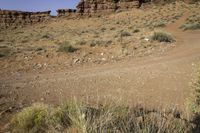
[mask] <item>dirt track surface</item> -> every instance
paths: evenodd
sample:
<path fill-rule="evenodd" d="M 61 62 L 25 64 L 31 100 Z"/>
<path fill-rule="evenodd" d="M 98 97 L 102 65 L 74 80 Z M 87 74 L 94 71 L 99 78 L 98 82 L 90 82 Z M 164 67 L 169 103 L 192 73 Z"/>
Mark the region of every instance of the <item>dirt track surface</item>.
<path fill-rule="evenodd" d="M 21 108 L 35 102 L 42 102 L 54 104 L 59 104 L 62 100 L 74 97 L 87 99 L 92 101 L 96 101 L 107 98 L 110 99 L 123 99 L 131 103 L 136 103 L 155 106 L 163 105 L 164 106 L 168 106 L 175 105 L 181 108 L 183 107 L 186 100 L 189 96 L 191 91 L 190 83 L 193 77 L 195 65 L 199 63 L 200 59 L 200 31 L 190 31 L 184 32 L 173 28 L 177 28 L 181 20 L 176 23 L 168 26 L 167 30 L 171 32 L 175 35 L 177 40 L 176 47 L 160 56 L 143 57 L 136 59 L 131 59 L 118 63 L 101 65 L 90 67 L 72 68 L 72 69 L 54 73 L 43 73 L 39 74 L 33 73 L 29 73 L 14 75 L 8 75 L 5 77 L 0 77 L 0 96 L 1 100 L 0 107 L 3 108 L 2 113 L 5 111 L 10 111 Z"/>

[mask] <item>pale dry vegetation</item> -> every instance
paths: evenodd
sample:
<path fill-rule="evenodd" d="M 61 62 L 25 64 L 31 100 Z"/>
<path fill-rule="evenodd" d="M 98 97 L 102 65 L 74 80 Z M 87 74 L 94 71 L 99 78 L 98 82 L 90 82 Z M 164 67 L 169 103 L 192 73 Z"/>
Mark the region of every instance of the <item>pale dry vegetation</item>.
<path fill-rule="evenodd" d="M 196 30 L 200 29 L 200 16 L 199 12 L 194 12 L 193 15 L 191 15 L 188 17 L 184 23 L 185 24 L 183 24 L 179 27 L 184 30 Z"/>
<path fill-rule="evenodd" d="M 178 133 L 192 130 L 192 126 L 188 122 L 181 119 L 178 111 L 174 109 L 166 112 L 162 112 L 154 110 L 145 109 L 141 107 L 132 107 L 115 104 L 108 104 L 100 105 L 97 107 L 90 106 L 85 104 L 81 104 L 76 102 L 71 102 L 56 108 L 53 108 L 46 105 L 41 104 L 37 104 L 27 108 L 23 109 L 20 113 L 16 114 L 12 120 L 11 125 L 13 132 L 19 133 L 32 132 L 30 133 L 53 132 L 70 132 L 74 131 L 80 133 L 92 133 L 115 132 L 120 132 L 124 133 L 133 132 L 141 133 L 145 132 L 150 133 L 160 132 L 161 133 L 170 132 L 174 132 Z"/>
<path fill-rule="evenodd" d="M 174 37 L 170 34 L 169 33 L 163 32 L 159 31 L 161 32 L 154 32 L 154 33 L 151 38 L 152 40 L 162 42 L 166 42 L 171 43 L 175 41 Z"/>

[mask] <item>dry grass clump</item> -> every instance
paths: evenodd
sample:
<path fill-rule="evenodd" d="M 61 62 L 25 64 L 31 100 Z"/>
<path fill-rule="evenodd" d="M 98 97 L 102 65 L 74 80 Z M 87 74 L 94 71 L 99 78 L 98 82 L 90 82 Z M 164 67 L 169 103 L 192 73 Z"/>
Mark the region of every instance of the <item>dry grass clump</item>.
<path fill-rule="evenodd" d="M 189 102 L 189 106 L 193 113 L 200 114 L 200 70 L 196 73 L 198 73 L 197 76 L 197 80 L 193 82 L 193 87 L 192 85 L 193 89 L 193 93 L 191 98 Z"/>
<path fill-rule="evenodd" d="M 19 133 L 32 132 L 30 133 L 53 132 L 70 132 L 71 129 L 79 133 L 95 133 L 114 132 L 127 133 L 132 132 L 143 133 L 145 132 L 150 133 L 161 132 L 159 133 L 173 132 L 180 133 L 189 130 L 189 124 L 181 119 L 174 111 L 162 112 L 154 110 L 150 110 L 137 106 L 138 107 L 133 107 L 115 104 L 106 104 L 95 107 L 80 103 L 74 102 L 71 102 L 64 104 L 60 107 L 56 108 L 50 108 L 49 106 L 42 104 L 32 106 L 24 109 L 20 112 L 14 116 L 11 122 L 13 132 Z"/>
<path fill-rule="evenodd" d="M 120 36 L 123 37 L 131 36 L 131 34 L 127 31 L 121 31 Z"/>
<path fill-rule="evenodd" d="M 197 77 L 195 81 L 193 81 L 192 88 L 193 88 L 193 92 L 191 97 L 189 98 L 188 102 L 188 106 L 190 110 L 193 114 L 193 120 L 192 120 L 195 125 L 194 128 L 196 129 L 194 129 L 195 131 L 200 132 L 200 70 L 198 70 L 197 73 Z"/>
<path fill-rule="evenodd" d="M 71 46 L 69 42 L 64 42 L 60 44 L 59 45 L 59 49 L 58 50 L 59 52 L 72 53 L 76 51 L 77 49 L 72 46 L 72 44 Z"/>
<path fill-rule="evenodd" d="M 162 21 L 158 22 L 153 23 L 153 27 L 165 27 L 166 26 L 166 22 Z"/>
<path fill-rule="evenodd" d="M 49 130 L 58 130 L 58 131 L 62 130 L 70 125 L 70 121 L 68 117 L 66 115 L 63 109 L 59 108 L 53 108 L 47 105 L 43 104 L 35 104 L 30 107 L 25 108 L 20 112 L 13 117 L 11 121 L 11 127 L 13 130 L 13 132 L 20 133 L 44 133 L 48 131 Z"/>
<path fill-rule="evenodd" d="M 196 30 L 200 29 L 200 15 L 196 13 L 194 14 L 196 15 L 192 15 L 187 18 L 184 24 L 183 24 L 179 27 L 184 30 Z"/>
<path fill-rule="evenodd" d="M 3 45 L 4 46 L 0 46 L 0 58 L 2 58 L 8 56 L 11 52 L 12 51 L 10 47 Z"/>
<path fill-rule="evenodd" d="M 180 28 L 184 30 L 196 30 L 200 29 L 200 23 L 194 23 L 192 24 L 185 24 L 181 25 L 181 27 Z"/>
<path fill-rule="evenodd" d="M 152 37 L 151 36 L 152 40 L 162 42 L 170 42 L 170 43 L 175 41 L 175 40 L 171 34 L 164 32 L 160 32 L 162 31 L 158 32 L 154 32 L 153 36 Z"/>

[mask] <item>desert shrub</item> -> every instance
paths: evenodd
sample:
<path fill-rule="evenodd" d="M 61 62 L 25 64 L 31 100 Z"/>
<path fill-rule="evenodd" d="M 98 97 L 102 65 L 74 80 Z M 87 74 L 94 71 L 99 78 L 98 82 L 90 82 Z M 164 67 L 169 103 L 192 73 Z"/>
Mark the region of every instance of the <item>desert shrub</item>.
<path fill-rule="evenodd" d="M 165 27 L 166 26 L 166 22 L 162 21 L 158 22 L 153 23 L 153 27 Z"/>
<path fill-rule="evenodd" d="M 197 76 L 196 80 L 193 81 L 192 85 L 193 91 L 192 95 L 189 99 L 188 102 L 188 106 L 193 115 L 193 116 L 192 120 L 195 125 L 193 131 L 194 132 L 199 132 L 200 130 L 200 123 L 199 125 L 200 121 L 200 70 L 198 71 L 197 72 Z"/>
<path fill-rule="evenodd" d="M 197 73 L 197 79 L 194 81 L 193 82 L 192 89 L 193 87 L 193 93 L 191 98 L 189 102 L 189 106 L 193 113 L 197 113 L 200 114 L 200 69 Z"/>
<path fill-rule="evenodd" d="M 137 33 L 141 31 L 139 29 L 135 29 L 134 28 L 133 33 Z"/>
<path fill-rule="evenodd" d="M 41 39 L 51 39 L 52 37 L 52 35 L 47 33 L 43 33 L 41 36 Z"/>
<path fill-rule="evenodd" d="M 183 29 L 184 30 L 195 30 L 200 29 L 200 15 L 196 13 L 194 13 L 194 14 L 190 16 L 186 19 L 184 24 L 182 24 L 179 28 Z"/>
<path fill-rule="evenodd" d="M 110 30 L 116 30 L 116 28 L 115 27 L 111 27 Z"/>
<path fill-rule="evenodd" d="M 57 107 L 59 108 L 55 108 L 50 111 L 51 113 L 49 119 L 49 128 L 59 129 L 60 130 L 64 130 L 65 128 L 70 126 L 71 125 L 71 121 L 69 117 L 66 112 L 66 109 L 62 107 Z"/>
<path fill-rule="evenodd" d="M 196 30 L 200 29 L 200 23 L 195 23 L 191 24 L 184 24 L 180 26 L 181 29 L 186 30 Z"/>
<path fill-rule="evenodd" d="M 107 46 L 112 44 L 112 40 L 91 40 L 90 43 L 91 48 L 92 47 L 99 46 Z"/>
<path fill-rule="evenodd" d="M 172 35 L 168 33 L 164 32 L 154 32 L 153 36 L 152 37 L 151 36 L 152 40 L 162 42 L 171 42 L 175 41 Z"/>
<path fill-rule="evenodd" d="M 22 43 L 26 43 L 30 41 L 27 39 L 25 39 L 20 42 Z"/>
<path fill-rule="evenodd" d="M 77 41 L 76 44 L 77 45 L 84 45 L 88 42 L 84 40 L 79 40 L 81 41 Z"/>
<path fill-rule="evenodd" d="M 95 46 L 104 44 L 104 42 L 100 40 L 92 40 L 90 43 L 91 48 L 92 47 L 96 47 Z"/>
<path fill-rule="evenodd" d="M 120 1 L 118 0 L 113 0 L 114 3 L 118 3 Z"/>
<path fill-rule="evenodd" d="M 106 28 L 104 27 L 102 28 L 101 29 L 102 32 L 106 31 Z"/>
<path fill-rule="evenodd" d="M 35 51 L 41 51 L 46 49 L 42 47 L 41 47 L 37 47 L 36 46 Z"/>
<path fill-rule="evenodd" d="M 36 104 L 32 106 L 24 109 L 21 112 L 14 116 L 14 117 L 11 122 L 12 127 L 14 128 L 14 132 L 20 133 L 24 133 L 29 132 L 36 133 L 45 132 L 46 129 L 48 125 L 48 107 L 46 105 L 40 104 Z"/>
<path fill-rule="evenodd" d="M 121 31 L 121 37 L 124 37 L 131 36 L 131 34 L 129 32 L 125 31 Z"/>
<path fill-rule="evenodd" d="M 58 108 L 50 108 L 46 105 L 41 104 L 32 106 L 24 109 L 13 117 L 11 124 L 12 124 L 13 132 L 18 132 L 22 133 L 29 132 L 37 133 L 46 132 L 66 132 L 70 128 L 74 129 L 78 132 L 83 133 L 120 132 L 128 133 L 129 132 L 139 132 L 137 133 L 146 132 L 151 133 L 158 132 L 163 133 L 170 132 L 174 132 L 178 133 L 186 131 L 188 125 L 178 117 L 174 117 L 173 112 L 161 112 L 154 110 L 146 109 L 138 106 L 134 107 L 127 106 L 119 104 L 111 103 L 113 104 L 105 104 L 99 105 L 95 107 L 73 101 L 74 102 L 69 102 L 62 105 Z"/>
<path fill-rule="evenodd" d="M 4 42 L 4 39 L 0 39 L 0 42 Z"/>
<path fill-rule="evenodd" d="M 5 57 L 11 54 L 12 50 L 10 47 L 6 46 L 0 46 L 0 58 Z"/>
<path fill-rule="evenodd" d="M 70 120 L 68 116 L 69 115 L 66 115 L 64 108 L 59 108 L 61 107 L 55 108 L 49 107 L 48 105 L 42 104 L 35 104 L 30 107 L 25 108 L 14 116 L 11 121 L 11 127 L 15 133 L 45 133 L 49 130 L 59 130 L 57 131 L 63 130 L 70 125 Z"/>
<path fill-rule="evenodd" d="M 58 50 L 59 52 L 72 53 L 76 51 L 77 49 L 72 46 L 72 44 L 71 46 L 69 42 L 64 42 L 60 44 L 59 45 L 59 49 Z"/>

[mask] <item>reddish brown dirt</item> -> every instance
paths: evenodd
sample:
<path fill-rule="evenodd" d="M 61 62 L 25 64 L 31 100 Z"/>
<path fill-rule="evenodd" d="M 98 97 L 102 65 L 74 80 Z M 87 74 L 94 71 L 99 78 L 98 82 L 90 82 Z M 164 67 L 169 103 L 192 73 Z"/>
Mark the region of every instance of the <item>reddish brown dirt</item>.
<path fill-rule="evenodd" d="M 48 73 L 49 74 L 43 73 L 39 74 L 31 73 L 8 75 L 5 77 L 0 77 L 0 105 L 2 112 L 0 112 L 0 118 L 4 118 L 0 122 L 0 124 L 5 124 L 6 119 L 5 114 L 9 114 L 9 112 L 15 111 L 34 102 L 42 102 L 54 104 L 58 104 L 65 99 L 69 99 L 72 97 L 82 98 L 93 101 L 97 101 L 103 99 L 122 99 L 130 103 L 139 103 L 151 106 L 170 106 L 175 105 L 184 109 L 184 105 L 191 91 L 190 83 L 193 77 L 195 65 L 199 63 L 200 59 L 200 31 L 191 31 L 183 32 L 177 28 L 180 24 L 187 16 L 187 14 L 174 24 L 168 26 L 166 29 L 174 34 L 177 40 L 176 47 L 161 56 L 142 57 L 137 59 L 130 59 L 119 63 L 102 65 L 90 67 L 73 68 L 64 72 Z"/>

